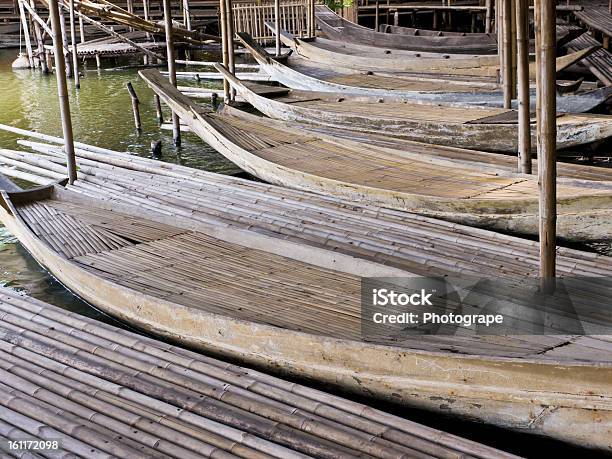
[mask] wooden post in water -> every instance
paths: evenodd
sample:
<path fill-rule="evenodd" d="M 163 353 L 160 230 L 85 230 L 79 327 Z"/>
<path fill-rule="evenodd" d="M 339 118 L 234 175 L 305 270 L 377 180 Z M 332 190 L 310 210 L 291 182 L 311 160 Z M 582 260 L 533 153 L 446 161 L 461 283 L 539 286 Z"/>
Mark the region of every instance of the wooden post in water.
<path fill-rule="evenodd" d="M 311 22 L 312 32 L 311 36 L 314 37 L 316 36 L 316 26 L 315 5 L 315 0 L 310 0 L 310 11 L 309 11 Z"/>
<path fill-rule="evenodd" d="M 529 52 L 529 0 L 516 0 L 515 6 L 516 10 L 517 36 L 517 62 L 518 96 L 519 127 L 518 138 L 518 171 L 527 174 L 532 174 L 531 145 L 530 104 Z"/>
<path fill-rule="evenodd" d="M 228 69 L 232 75 L 235 75 L 235 67 L 234 44 L 234 28 L 233 21 L 232 0 L 225 0 L 226 4 L 227 32 L 228 59 L 228 63 L 229 65 Z M 230 100 L 234 102 L 236 93 L 234 89 L 230 87 Z"/>
<path fill-rule="evenodd" d="M 139 100 L 130 81 L 126 85 L 130 96 L 132 105 L 134 118 L 135 126 L 139 134 L 142 132 L 142 128 L 139 107 Z"/>
<path fill-rule="evenodd" d="M 536 52 L 540 57 L 538 64 L 538 74 L 537 91 L 539 95 L 540 106 L 538 112 L 539 121 L 538 125 L 539 133 L 538 151 L 539 163 L 538 177 L 539 187 L 539 228 L 540 250 L 540 274 L 542 291 L 549 292 L 554 290 L 556 270 L 556 124 L 556 6 L 555 0 L 536 0 L 535 4 L 539 12 L 540 39 L 537 45 Z"/>
<path fill-rule="evenodd" d="M 281 54 L 280 26 L 280 0 L 274 0 L 275 27 L 275 49 L 276 55 L 278 58 Z"/>
<path fill-rule="evenodd" d="M 33 22 L 36 41 L 37 43 L 37 53 L 40 67 L 43 73 L 47 74 L 49 71 L 47 64 L 46 51 L 44 46 L 44 42 L 42 30 L 40 25 L 36 17 L 36 7 L 35 0 L 30 0 L 30 9 L 31 15 L 34 20 Z"/>
<path fill-rule="evenodd" d="M 62 123 L 64 142 L 64 148 L 67 158 L 68 173 L 69 183 L 72 184 L 77 179 L 76 170 L 76 163 L 72 128 L 67 86 L 65 68 L 65 62 L 63 52 L 63 44 L 59 11 L 57 0 L 48 0 L 50 21 L 52 26 L 54 53 L 59 102 Z"/>
<path fill-rule="evenodd" d="M 159 125 L 162 125 L 164 121 L 160 98 L 157 94 L 154 94 L 154 99 L 156 108 L 156 112 L 157 118 Z"/>
<path fill-rule="evenodd" d="M 175 62 L 173 37 L 172 20 L 170 4 L 170 0 L 163 0 L 164 17 L 167 48 L 167 56 L 169 79 L 172 85 L 176 87 L 177 86 Z M 178 116 L 173 110 L 172 114 L 173 138 L 175 146 L 180 146 L 181 142 L 180 125 L 180 121 Z"/>
<path fill-rule="evenodd" d="M 72 76 L 70 55 L 68 51 L 68 41 L 65 21 L 65 17 L 64 13 L 63 8 L 59 8 L 60 21 L 60 25 L 63 48 L 62 53 L 64 57 L 65 63 L 65 69 L 67 78 Z"/>
<path fill-rule="evenodd" d="M 379 0 L 376 0 L 375 7 L 375 25 L 374 30 L 378 31 L 379 29 Z M 314 3 L 314 0 L 313 1 Z"/>
<path fill-rule="evenodd" d="M 227 23 L 226 4 L 225 0 L 220 0 L 220 18 L 222 45 L 222 61 L 225 68 L 229 68 L 228 38 L 227 29 Z M 228 80 L 224 78 L 223 82 L 224 90 L 224 102 L 229 104 L 230 98 L 230 86 Z"/>
<path fill-rule="evenodd" d="M 25 42 L 27 55 L 30 68 L 35 68 L 33 54 L 31 43 L 31 40 L 29 28 L 28 19 L 25 12 L 24 6 L 22 2 L 27 0 L 18 0 L 18 5 L 21 23 L 22 28 L 23 32 L 23 37 Z"/>
<path fill-rule="evenodd" d="M 512 0 L 502 0 L 502 12 L 501 14 L 503 22 L 502 28 L 503 44 L 503 67 L 502 78 L 504 98 L 504 108 L 510 109 L 513 96 L 512 85 L 513 81 L 512 62 L 512 24 L 511 17 L 513 13 L 512 6 Z"/>
<path fill-rule="evenodd" d="M 80 89 L 80 78 L 78 64 L 77 41 L 76 30 L 76 26 L 74 4 L 74 0 L 69 0 L 69 14 L 71 34 L 72 52 L 72 64 L 75 85 L 76 89 Z"/>

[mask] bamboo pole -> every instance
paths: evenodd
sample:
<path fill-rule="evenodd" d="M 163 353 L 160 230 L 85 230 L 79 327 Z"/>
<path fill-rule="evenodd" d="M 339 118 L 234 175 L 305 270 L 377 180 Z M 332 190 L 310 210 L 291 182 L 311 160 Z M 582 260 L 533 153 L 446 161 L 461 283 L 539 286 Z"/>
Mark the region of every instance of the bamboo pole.
<path fill-rule="evenodd" d="M 27 55 L 30 68 L 34 68 L 34 58 L 32 49 L 30 33 L 28 19 L 25 12 L 24 5 L 25 0 L 17 0 L 20 18 L 22 28 L 23 32 L 23 37 L 25 42 L 26 50 Z"/>
<path fill-rule="evenodd" d="M 493 0 L 486 0 L 486 4 L 485 25 L 485 32 L 488 33 L 492 33 L 492 21 L 494 12 L 493 11 L 494 6 L 493 4 Z"/>
<path fill-rule="evenodd" d="M 227 35 L 228 39 L 227 43 L 228 49 L 228 61 L 229 67 L 227 67 L 231 74 L 235 76 L 235 66 L 234 43 L 234 28 L 233 19 L 232 0 L 225 0 L 226 4 L 227 29 Z M 230 100 L 233 101 L 235 100 L 236 92 L 234 88 L 230 87 Z"/>
<path fill-rule="evenodd" d="M 63 6 L 63 4 L 60 4 L 59 12 L 60 18 L 60 27 L 62 40 L 63 50 L 64 48 L 63 54 L 65 62 L 65 72 L 67 77 L 72 77 L 72 69 L 71 58 L 68 46 L 68 37 L 66 28 L 66 24 Z"/>
<path fill-rule="evenodd" d="M 540 141 L 538 145 L 539 169 L 539 222 L 540 244 L 540 274 L 542 291 L 549 292 L 555 288 L 556 261 L 556 70 L 555 66 L 556 52 L 556 3 L 552 0 L 536 0 L 536 4 L 540 11 L 540 40 L 537 52 L 540 56 L 539 68 L 540 78 L 536 89 L 540 95 L 539 127 L 540 133 Z"/>
<path fill-rule="evenodd" d="M 149 21 L 149 0 L 143 0 L 143 13 L 145 21 Z M 149 57 L 146 53 L 143 57 L 143 61 L 144 65 L 148 65 L 149 63 Z M 147 41 L 151 41 L 151 34 L 147 31 L 146 36 Z"/>
<path fill-rule="evenodd" d="M 156 114 L 158 122 L 161 126 L 164 123 L 162 107 L 161 106 L 161 102 L 159 96 L 156 94 L 154 94 L 154 98 L 156 109 Z"/>
<path fill-rule="evenodd" d="M 135 126 L 138 132 L 142 132 L 142 128 L 139 107 L 139 100 L 130 81 L 126 84 L 131 100 L 132 106 Z"/>
<path fill-rule="evenodd" d="M 518 142 L 519 146 L 518 155 L 518 171 L 527 174 L 532 174 L 531 147 L 530 101 L 529 57 L 529 0 L 516 0 L 515 6 L 516 10 L 517 36 L 517 68 L 518 90 L 518 105 L 519 119 Z"/>
<path fill-rule="evenodd" d="M 79 27 L 80 43 L 84 43 L 86 40 L 85 36 L 84 23 L 83 18 L 80 16 L 78 16 L 79 23 Z"/>
<path fill-rule="evenodd" d="M 77 41 L 76 29 L 75 14 L 74 0 L 69 0 L 69 14 L 71 35 L 72 49 L 71 56 L 72 54 L 72 65 L 75 84 L 75 89 L 80 89 L 80 78 L 78 64 Z"/>
<path fill-rule="evenodd" d="M 275 46 L 276 56 L 280 58 L 281 52 L 280 27 L 280 0 L 274 0 L 274 4 L 275 26 Z"/>
<path fill-rule="evenodd" d="M 62 45 L 62 39 L 60 18 L 58 4 L 57 0 L 49 0 L 49 14 L 52 26 L 53 36 L 54 53 L 60 110 L 63 131 L 64 143 L 64 148 L 67 159 L 67 163 L 69 183 L 73 184 L 77 177 L 76 170 L 76 163 L 72 127 L 65 70 L 64 66 L 65 64 Z"/>
<path fill-rule="evenodd" d="M 222 61 L 225 68 L 229 68 L 229 63 L 228 42 L 226 4 L 225 0 L 220 0 L 220 19 L 222 42 Z M 223 78 L 224 94 L 224 102 L 229 104 L 230 98 L 230 85 L 227 79 Z"/>
<path fill-rule="evenodd" d="M 502 10 L 501 14 L 503 22 L 502 28 L 503 44 L 503 66 L 502 79 L 504 98 L 504 108 L 508 109 L 511 108 L 513 95 L 512 86 L 513 79 L 512 74 L 512 24 L 511 17 L 513 12 L 512 7 L 512 0 L 502 0 Z"/>
<path fill-rule="evenodd" d="M 167 56 L 169 79 L 172 85 L 176 87 L 177 85 L 176 78 L 176 74 L 173 37 L 172 22 L 170 0 L 163 0 L 164 18 L 165 24 L 167 51 Z M 172 114 L 173 134 L 173 138 L 175 146 L 181 146 L 180 121 L 178 116 L 173 110 Z"/>
<path fill-rule="evenodd" d="M 48 69 L 46 55 L 46 50 L 44 46 L 44 42 L 42 30 L 41 26 L 35 15 L 36 13 L 35 0 L 30 0 L 30 4 L 25 0 L 23 5 L 30 13 L 31 17 L 33 20 L 34 31 L 37 44 L 37 54 L 39 62 L 40 67 L 43 73 L 46 74 L 48 73 Z M 33 16 L 32 11 L 34 14 Z"/>

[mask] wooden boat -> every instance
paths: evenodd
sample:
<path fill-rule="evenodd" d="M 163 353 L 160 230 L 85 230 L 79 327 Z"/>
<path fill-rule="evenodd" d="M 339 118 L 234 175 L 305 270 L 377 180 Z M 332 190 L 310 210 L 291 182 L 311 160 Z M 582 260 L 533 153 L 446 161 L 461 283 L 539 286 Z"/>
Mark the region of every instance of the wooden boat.
<path fill-rule="evenodd" d="M 447 103 L 503 107 L 503 93 L 495 83 L 459 79 L 435 78 L 420 76 L 394 75 L 378 72 L 362 72 L 340 69 L 336 66 L 325 68 L 306 59 L 291 57 L 291 68 L 276 61 L 246 33 L 237 33 L 239 39 L 261 66 L 261 70 L 273 80 L 293 89 L 312 90 L 322 92 L 342 93 L 369 96 L 380 96 L 397 100 L 406 100 L 432 102 L 443 101 Z M 604 103 L 612 96 L 612 86 L 574 94 L 557 96 L 557 111 L 564 113 L 578 113 L 590 111 Z M 535 109 L 535 89 L 532 89 L 531 106 Z"/>
<path fill-rule="evenodd" d="M 331 65 L 337 65 L 352 69 L 364 71 L 412 72 L 437 73 L 449 75 L 464 75 L 497 77 L 499 73 L 499 58 L 495 56 L 479 56 L 462 59 L 458 58 L 452 59 L 421 58 L 409 59 L 398 59 L 386 54 L 382 49 L 377 53 L 367 54 L 359 49 L 354 49 L 349 45 L 334 41 L 320 38 L 308 39 L 300 39 L 285 31 L 281 31 L 281 41 L 298 55 L 312 60 L 316 62 Z M 556 58 L 556 65 L 557 73 L 564 70 L 587 57 L 598 49 L 598 47 L 591 47 Z M 529 72 L 531 80 L 536 78 L 535 62 L 531 62 Z"/>
<path fill-rule="evenodd" d="M 0 219 L 34 257 L 66 286 L 98 308 L 141 329 L 214 354 L 240 359 L 248 364 L 325 382 L 364 394 L 530 432 L 604 450 L 609 448 L 612 428 L 612 351 L 609 340 L 575 336 L 482 337 L 478 339 L 424 335 L 404 342 L 363 342 L 358 317 L 361 275 L 411 276 L 410 272 L 313 247 L 318 235 L 304 234 L 310 245 L 297 244 L 216 223 L 195 222 L 188 213 L 169 214 L 169 208 L 146 212 L 136 199 L 119 204 L 100 193 L 93 199 L 82 194 L 92 186 L 81 178 L 69 190 L 55 184 L 23 192 L 1 193 Z M 574 256 L 560 257 L 560 270 L 612 268 L 612 259 L 572 252 Z M 376 219 L 362 221 L 364 234 L 378 234 Z M 334 217 L 333 204 L 321 198 L 320 203 Z M 202 189 L 202 183 L 186 184 L 188 189 Z M 347 203 L 336 207 L 341 212 L 353 206 Z M 304 195 L 306 203 L 315 200 Z M 270 224 L 263 226 L 270 235 Z"/>
<path fill-rule="evenodd" d="M 475 37 L 470 36 L 452 35 L 413 34 L 409 36 L 381 33 L 354 23 L 340 17 L 324 5 L 317 5 L 314 10 L 317 23 L 325 35 L 334 40 L 348 42 L 352 41 L 373 46 L 422 51 L 438 52 L 442 49 L 446 52 L 460 54 L 464 53 L 473 54 L 497 54 L 497 38 L 495 34 L 487 34 Z"/>
<path fill-rule="evenodd" d="M 231 111 L 233 115 L 214 114 L 201 108 L 171 85 L 155 69 L 141 71 L 140 75 L 149 85 L 198 136 L 242 169 L 270 183 L 336 196 L 477 226 L 526 234 L 537 234 L 537 178 L 527 175 L 487 173 L 472 168 L 450 167 L 441 172 L 434 159 L 422 157 L 419 153 L 382 148 L 374 149 L 364 143 L 340 139 L 313 131 L 307 132 L 239 111 Z M 607 182 L 569 181 L 560 180 L 558 190 L 558 233 L 560 237 L 575 240 L 589 240 L 608 239 L 612 227 L 612 190 Z"/>
<path fill-rule="evenodd" d="M 315 10 L 315 15 L 317 23 L 326 37 L 344 43 L 368 45 L 373 47 L 399 49 L 428 52 L 439 52 L 463 54 L 497 54 L 498 50 L 497 35 L 492 33 L 472 33 L 448 32 L 392 26 L 384 24 L 376 31 L 359 25 L 340 17 L 326 6 L 318 5 Z M 557 26 L 557 40 L 558 46 L 562 46 L 576 37 L 583 32 L 583 28 L 568 26 Z"/>
<path fill-rule="evenodd" d="M 299 121 L 365 132 L 380 133 L 395 137 L 435 144 L 482 150 L 512 153 L 518 151 L 518 112 L 511 110 L 475 107 L 471 108 L 455 107 L 443 104 L 431 104 L 387 101 L 383 98 L 297 90 L 270 90 L 264 86 L 247 86 L 221 65 L 216 63 L 216 68 L 239 94 L 261 112 L 272 118 L 288 121 Z M 557 145 L 559 149 L 575 147 L 612 137 L 612 115 L 563 114 L 557 118 Z M 536 144 L 534 119 L 533 137 L 534 153 Z"/>
<path fill-rule="evenodd" d="M 51 431 L 61 445 L 50 458 L 192 459 L 249 457 L 265 459 L 348 458 L 356 456 L 438 458 L 471 456 L 483 459 L 519 459 L 514 455 L 327 393 L 210 357 L 76 314 L 5 288 L 0 288 L 0 339 L 12 352 L 0 352 L 2 383 L 0 387 L 0 434 L 4 441 L 45 440 Z M 23 459 L 43 456 L 21 455 Z M 217 397 L 217 391 L 223 391 L 224 397 Z M 261 429 L 274 424 L 276 429 Z M 364 434 L 374 437 L 366 442 Z M 194 405 L 193 396 L 200 402 Z"/>

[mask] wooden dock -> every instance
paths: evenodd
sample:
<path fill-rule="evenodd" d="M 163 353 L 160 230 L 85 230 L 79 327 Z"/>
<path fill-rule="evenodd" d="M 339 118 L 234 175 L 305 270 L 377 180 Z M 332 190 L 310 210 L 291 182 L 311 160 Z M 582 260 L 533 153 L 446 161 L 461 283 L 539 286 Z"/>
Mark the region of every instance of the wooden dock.
<path fill-rule="evenodd" d="M 387 458 L 456 458 L 460 457 L 511 458 L 515 456 L 319 391 L 240 367 L 92 320 L 2 288 L 0 294 L 0 436 L 3 441 L 33 439 L 59 441 L 60 449 L 24 457 L 21 452 L 3 451 L 11 457 L 109 458 L 175 458 L 179 459 L 216 458 L 345 458 L 361 456 Z"/>

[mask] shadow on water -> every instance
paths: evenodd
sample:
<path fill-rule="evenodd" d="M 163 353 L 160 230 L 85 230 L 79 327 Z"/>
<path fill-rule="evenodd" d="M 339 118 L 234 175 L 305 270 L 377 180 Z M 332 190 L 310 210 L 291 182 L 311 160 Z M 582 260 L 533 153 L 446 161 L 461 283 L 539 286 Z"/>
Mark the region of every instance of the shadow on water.
<path fill-rule="evenodd" d="M 124 69 L 113 71 L 93 71 L 86 69 L 80 92 L 69 88 L 76 140 L 146 157 L 150 156 L 150 143 L 161 139 L 164 146 L 163 160 L 220 173 L 237 174 L 239 170 L 208 146 L 190 134 L 184 135 L 182 148 L 173 148 L 171 134 L 167 131 L 160 131 L 156 121 L 152 92 L 139 79 L 135 69 Z M 531 435 L 514 433 L 482 424 L 464 421 L 420 410 L 403 408 L 387 403 L 368 400 L 308 381 L 294 380 L 332 392 L 426 425 L 469 438 L 513 453 L 531 457 L 590 458 L 601 457 L 600 454 L 572 447 L 560 442 L 537 438 Z M 55 80 L 29 70 L 16 72 L 11 71 L 10 65 L 16 54 L 16 50 L 0 50 L 0 87 L 4 89 L 0 101 L 0 122 L 57 136 L 61 135 L 61 126 L 58 114 Z M 26 292 L 34 297 L 71 311 L 126 329 L 133 329 L 117 321 L 76 297 L 45 271 L 5 229 L 0 226 L 0 285 Z M 132 82 L 141 102 L 143 133 L 139 135 L 134 130 L 129 96 L 125 87 L 128 81 Z M 0 131 L 0 148 L 21 149 L 15 142 L 20 137 Z M 609 243 L 602 247 L 590 247 L 603 252 L 609 250 Z M 196 81 L 180 81 L 180 85 L 196 85 Z M 220 85 L 213 83 L 209 87 L 219 89 Z M 169 112 L 164 118 L 169 120 Z"/>

